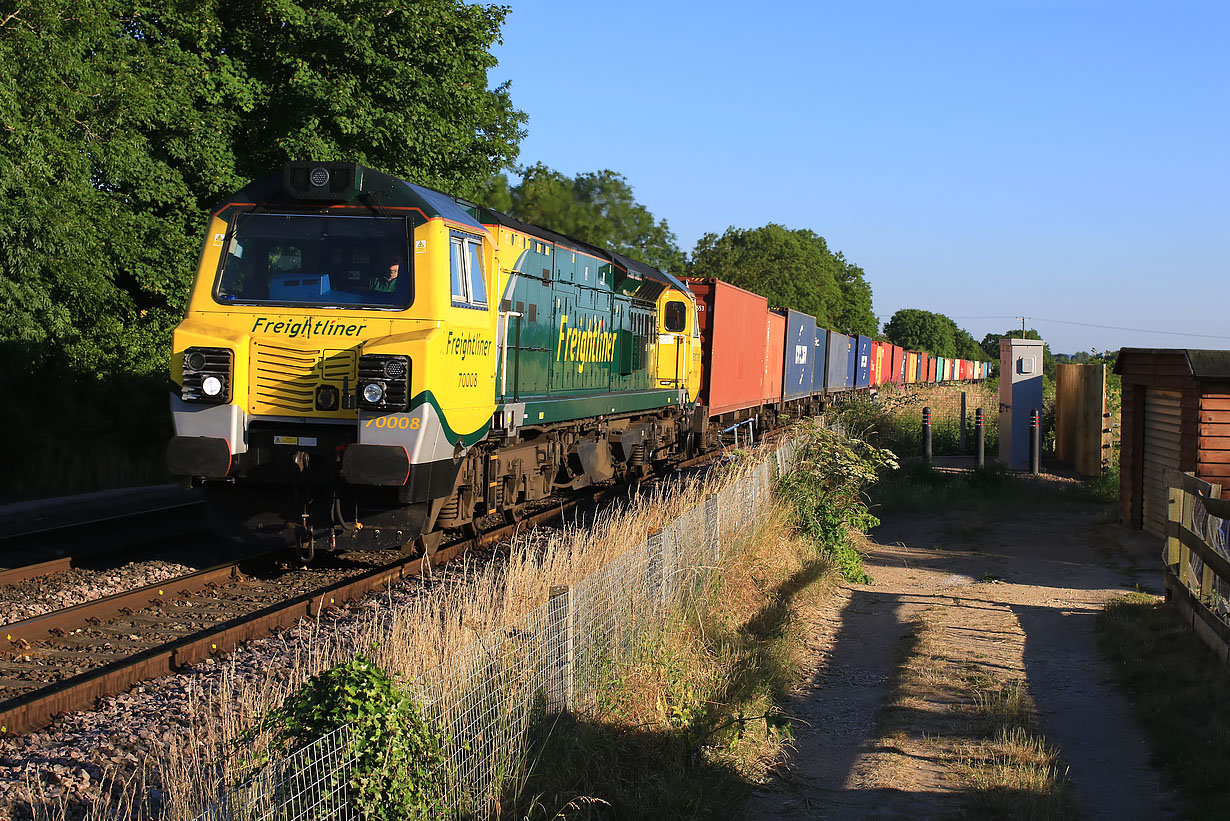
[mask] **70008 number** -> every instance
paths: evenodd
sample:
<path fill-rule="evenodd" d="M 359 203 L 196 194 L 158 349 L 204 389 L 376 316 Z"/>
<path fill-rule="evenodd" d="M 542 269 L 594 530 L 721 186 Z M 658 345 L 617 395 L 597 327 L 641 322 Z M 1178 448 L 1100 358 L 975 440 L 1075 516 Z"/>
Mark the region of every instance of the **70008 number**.
<path fill-rule="evenodd" d="M 420 418 L 381 416 L 366 420 L 364 427 L 393 428 L 402 429 L 417 430 L 420 426 Z"/>

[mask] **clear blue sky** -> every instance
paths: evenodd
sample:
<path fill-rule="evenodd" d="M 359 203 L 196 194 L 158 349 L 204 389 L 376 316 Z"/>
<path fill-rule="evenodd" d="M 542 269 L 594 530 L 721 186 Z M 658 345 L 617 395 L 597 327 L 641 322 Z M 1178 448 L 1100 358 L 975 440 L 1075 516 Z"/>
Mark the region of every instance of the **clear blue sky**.
<path fill-rule="evenodd" d="M 1125 346 L 1230 348 L 1230 3 L 953 0 L 735 3 L 554 0 L 507 0 L 512 7 L 491 82 L 510 80 L 513 102 L 530 117 L 519 163 L 543 162 L 567 175 L 608 168 L 626 175 L 640 202 L 669 223 L 686 252 L 706 233 L 778 223 L 817 232 L 867 272 L 881 322 L 902 306 L 946 312 L 977 337 L 1020 324 L 1009 317 L 1026 315 L 1057 352 Z M 1083 327 L 1046 319 L 1221 337 L 1177 336 Z"/>

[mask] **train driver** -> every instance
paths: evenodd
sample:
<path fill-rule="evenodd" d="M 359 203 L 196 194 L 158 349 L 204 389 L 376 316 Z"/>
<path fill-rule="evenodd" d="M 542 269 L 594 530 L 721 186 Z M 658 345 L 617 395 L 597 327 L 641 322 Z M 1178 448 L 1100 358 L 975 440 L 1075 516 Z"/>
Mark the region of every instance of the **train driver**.
<path fill-rule="evenodd" d="M 403 256 L 397 253 L 392 253 L 377 257 L 380 261 L 367 283 L 367 290 L 374 295 L 373 301 L 395 303 L 404 301 L 409 291 L 409 281 Z"/>

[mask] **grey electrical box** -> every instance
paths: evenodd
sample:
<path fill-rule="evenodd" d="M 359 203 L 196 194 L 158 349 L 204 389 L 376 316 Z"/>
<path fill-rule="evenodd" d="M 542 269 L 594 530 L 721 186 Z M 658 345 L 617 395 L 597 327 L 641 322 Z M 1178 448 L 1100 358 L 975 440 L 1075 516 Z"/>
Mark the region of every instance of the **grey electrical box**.
<path fill-rule="evenodd" d="M 1043 378 L 1043 340 L 1004 338 L 1000 341 L 999 461 L 1013 469 L 1029 469 L 1029 430 L 1031 411 L 1036 409 L 1041 415 Z"/>

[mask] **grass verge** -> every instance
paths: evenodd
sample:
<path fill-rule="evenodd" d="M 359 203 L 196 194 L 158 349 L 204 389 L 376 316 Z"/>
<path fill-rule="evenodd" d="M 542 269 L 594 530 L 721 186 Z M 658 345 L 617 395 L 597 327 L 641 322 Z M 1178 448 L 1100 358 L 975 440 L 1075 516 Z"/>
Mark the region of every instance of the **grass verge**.
<path fill-rule="evenodd" d="M 791 726 L 776 706 L 800 673 L 808 632 L 800 628 L 802 613 L 820 609 L 840 575 L 851 581 L 869 581 L 850 539 L 851 532 L 877 523 L 868 511 L 861 491 L 885 470 L 896 466 L 891 454 L 806 422 L 796 429 L 798 450 L 794 469 L 778 481 L 776 504 L 740 547 L 735 562 L 718 570 L 705 593 L 675 613 L 661 629 L 643 634 L 627 656 L 615 660 L 587 708 L 559 721 L 536 740 L 524 778 L 518 781 L 505 802 L 516 817 L 639 817 L 704 818 L 729 816 L 753 784 L 763 780 L 791 737 Z"/>
<path fill-rule="evenodd" d="M 1135 593 L 1113 600 L 1098 617 L 1099 644 L 1109 659 L 1117 682 L 1128 696 L 1134 713 L 1147 733 L 1155 764 L 1175 788 L 1186 809 L 1184 817 L 1194 819 L 1225 819 L 1230 800 L 1230 782 L 1224 777 L 1230 766 L 1230 689 L 1230 672 L 1172 609 L 1153 596 Z"/>
<path fill-rule="evenodd" d="M 516 784 L 507 801 L 512 816 L 537 819 L 614 817 L 705 818 L 729 816 L 753 783 L 761 782 L 791 736 L 791 726 L 775 705 L 794 679 L 804 650 L 804 632 L 798 628 L 797 613 L 829 596 L 836 576 L 831 562 L 810 540 L 797 534 L 791 509 L 780 503 L 746 542 L 738 560 L 719 572 L 702 600 L 677 612 L 660 631 L 642 636 L 625 659 L 611 667 L 588 708 L 545 728 L 533 746 L 527 774 Z"/>

